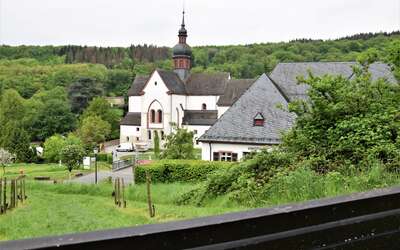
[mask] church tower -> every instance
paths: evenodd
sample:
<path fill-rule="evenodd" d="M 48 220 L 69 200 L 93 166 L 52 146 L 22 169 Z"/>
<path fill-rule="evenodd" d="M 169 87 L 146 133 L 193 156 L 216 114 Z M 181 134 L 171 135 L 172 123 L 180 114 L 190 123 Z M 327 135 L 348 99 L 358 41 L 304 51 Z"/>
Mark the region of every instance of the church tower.
<path fill-rule="evenodd" d="M 181 27 L 178 34 L 179 40 L 178 44 L 173 47 L 174 72 L 177 73 L 182 80 L 186 79 L 190 72 L 192 61 L 191 62 L 192 56 L 192 52 L 190 47 L 186 42 L 187 35 L 187 31 L 185 28 L 185 22 L 184 18 L 185 12 L 184 10 L 182 13 L 183 14 Z"/>

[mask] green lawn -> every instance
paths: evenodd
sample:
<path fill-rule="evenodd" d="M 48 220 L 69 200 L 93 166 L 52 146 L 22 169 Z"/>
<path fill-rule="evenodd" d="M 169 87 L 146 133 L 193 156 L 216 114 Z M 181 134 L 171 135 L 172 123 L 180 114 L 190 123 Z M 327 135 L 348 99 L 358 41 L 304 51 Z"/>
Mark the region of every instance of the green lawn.
<path fill-rule="evenodd" d="M 64 165 L 59 166 L 58 164 L 35 164 L 19 163 L 15 163 L 17 164 L 12 164 L 5 169 L 6 173 L 5 174 L 6 177 L 14 178 L 13 177 L 19 176 L 21 169 L 28 179 L 32 179 L 37 176 L 49 176 L 53 180 L 61 180 L 69 178 L 69 173 Z M 78 169 L 74 169 L 71 176 L 73 177 L 75 174 L 80 173 L 86 174 L 94 171 L 94 167 L 88 170 L 82 168 Z M 110 165 L 103 162 L 98 162 L 98 168 L 103 170 L 110 169 Z M 0 169 L 0 177 L 3 177 L 3 171 L 4 170 Z"/>
<path fill-rule="evenodd" d="M 114 228 L 169 221 L 218 214 L 246 209 L 222 199 L 202 207 L 186 206 L 179 206 L 174 204 L 173 200 L 186 190 L 193 187 L 189 184 L 152 184 L 152 191 L 153 201 L 156 211 L 156 217 L 150 218 L 148 214 L 146 193 L 144 184 L 127 188 L 127 208 L 119 208 L 114 205 L 114 201 L 111 195 L 113 185 L 104 183 L 100 185 L 58 184 L 49 184 L 30 180 L 27 184 L 28 201 L 21 206 L 4 215 L 0 215 L 0 240 L 8 240 L 80 232 Z"/>

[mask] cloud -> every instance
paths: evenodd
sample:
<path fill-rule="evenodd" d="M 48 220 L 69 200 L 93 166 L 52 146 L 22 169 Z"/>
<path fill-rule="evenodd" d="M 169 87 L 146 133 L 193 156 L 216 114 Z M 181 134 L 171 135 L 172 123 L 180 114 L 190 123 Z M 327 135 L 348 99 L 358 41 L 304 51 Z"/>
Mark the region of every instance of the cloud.
<path fill-rule="evenodd" d="M 285 41 L 298 38 L 330 39 L 362 32 L 373 32 L 398 30 L 400 26 L 400 8 L 398 0 L 306 0 L 302 1 L 288 0 L 186 0 L 187 15 L 186 19 L 189 36 L 188 42 L 192 45 L 223 44 L 245 44 L 257 42 L 268 42 Z M 144 1 L 118 0 L 0 0 L 0 43 L 13 45 L 24 44 L 42 45 L 47 44 L 59 45 L 71 44 L 111 46 L 127 46 L 131 44 L 151 44 L 172 46 L 178 41 L 176 37 L 181 18 L 182 0 L 148 0 Z"/>

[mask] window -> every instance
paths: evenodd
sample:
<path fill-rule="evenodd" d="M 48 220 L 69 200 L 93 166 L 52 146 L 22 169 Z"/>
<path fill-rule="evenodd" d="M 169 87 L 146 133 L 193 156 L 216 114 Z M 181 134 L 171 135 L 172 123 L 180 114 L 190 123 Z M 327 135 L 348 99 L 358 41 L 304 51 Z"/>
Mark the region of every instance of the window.
<path fill-rule="evenodd" d="M 216 161 L 226 161 L 230 162 L 233 161 L 237 161 L 238 159 L 238 155 L 237 153 L 227 152 L 221 151 L 223 152 L 214 152 L 213 155 L 213 160 Z"/>
<path fill-rule="evenodd" d="M 129 142 L 129 137 L 126 137 L 126 141 Z"/>
<path fill-rule="evenodd" d="M 207 106 L 204 102 L 202 105 L 202 110 L 206 110 L 207 108 Z"/>
<path fill-rule="evenodd" d="M 164 140 L 165 136 L 164 131 L 161 131 L 161 139 Z"/>
<path fill-rule="evenodd" d="M 141 139 L 138 137 L 136 137 L 136 141 L 139 141 Z"/>
<path fill-rule="evenodd" d="M 137 126 L 136 131 L 140 131 L 140 128 L 138 127 Z"/>
<path fill-rule="evenodd" d="M 219 161 L 219 152 L 214 152 L 213 155 L 213 160 L 215 161 Z"/>
<path fill-rule="evenodd" d="M 156 82 L 155 80 L 154 85 L 157 86 L 157 81 Z"/>
<path fill-rule="evenodd" d="M 194 130 L 193 133 L 196 134 L 199 132 L 196 130 Z"/>
<path fill-rule="evenodd" d="M 150 121 L 151 123 L 155 123 L 155 117 L 156 119 L 155 114 L 155 110 L 152 109 L 150 112 Z"/>
<path fill-rule="evenodd" d="M 157 113 L 157 119 L 158 123 L 162 123 L 163 119 L 162 114 L 163 116 L 162 111 L 163 110 L 158 110 Z"/>
<path fill-rule="evenodd" d="M 151 140 L 152 138 L 152 134 L 150 130 L 148 132 L 148 139 Z"/>
<path fill-rule="evenodd" d="M 259 113 L 254 117 L 253 126 L 264 126 L 264 118 L 262 114 L 260 113 Z"/>

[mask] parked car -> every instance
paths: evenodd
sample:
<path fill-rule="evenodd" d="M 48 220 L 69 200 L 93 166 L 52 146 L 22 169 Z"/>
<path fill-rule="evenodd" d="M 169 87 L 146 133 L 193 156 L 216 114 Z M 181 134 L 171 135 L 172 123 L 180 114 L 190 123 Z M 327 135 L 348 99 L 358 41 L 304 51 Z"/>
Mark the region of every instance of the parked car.
<path fill-rule="evenodd" d="M 123 143 L 119 144 L 116 150 L 118 152 L 132 152 L 134 151 L 134 147 L 132 143 Z"/>

